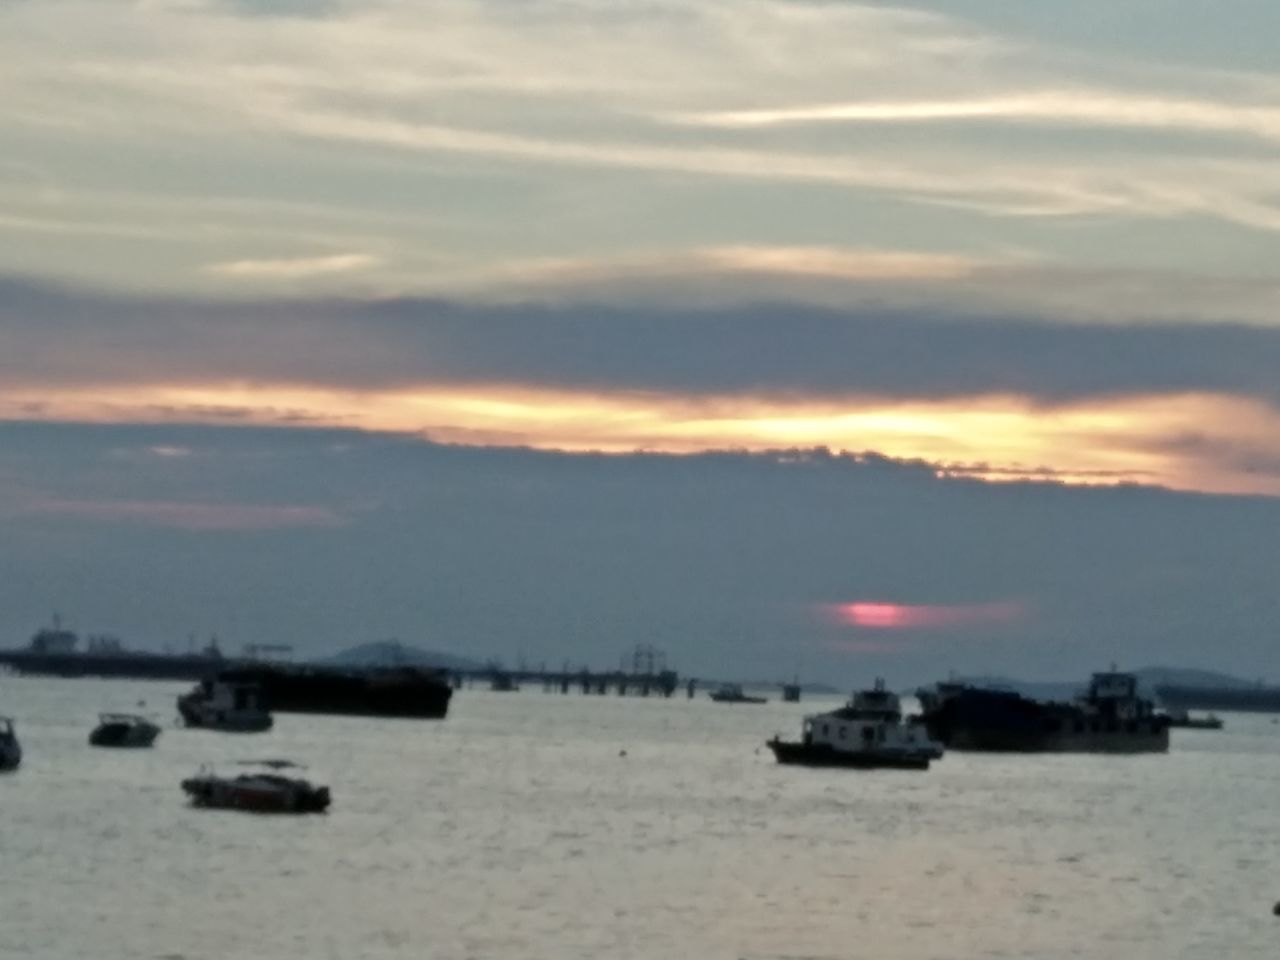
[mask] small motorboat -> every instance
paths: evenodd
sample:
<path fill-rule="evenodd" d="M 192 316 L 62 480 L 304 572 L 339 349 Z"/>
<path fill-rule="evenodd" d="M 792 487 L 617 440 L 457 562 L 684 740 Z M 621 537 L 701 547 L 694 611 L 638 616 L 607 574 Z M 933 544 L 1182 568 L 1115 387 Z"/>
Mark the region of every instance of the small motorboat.
<path fill-rule="evenodd" d="M 741 686 L 737 684 L 726 684 L 709 694 L 711 700 L 718 703 L 762 704 L 767 702 L 767 697 L 753 696 L 745 694 Z"/>
<path fill-rule="evenodd" d="M 780 764 L 847 767 L 858 769 L 885 768 L 927 770 L 931 761 L 943 756 L 943 746 L 930 738 L 923 724 L 903 721 L 898 696 L 885 689 L 883 681 L 878 679 L 873 689 L 860 691 L 842 708 L 826 713 L 809 716 L 804 719 L 802 741 L 786 742 L 777 737 L 766 742 Z"/>
<path fill-rule="evenodd" d="M 22 751 L 15 732 L 12 719 L 8 717 L 0 717 L 0 771 L 8 771 L 15 770 L 20 764 L 22 757 Z"/>
<path fill-rule="evenodd" d="M 261 813 L 323 813 L 330 804 L 329 787 L 314 785 L 304 779 L 286 777 L 275 772 L 256 771 L 229 777 L 219 776 L 203 767 L 197 775 L 182 781 L 181 787 L 191 798 L 193 806 Z M 292 765 L 283 760 L 266 765 L 272 770 Z"/>
<path fill-rule="evenodd" d="M 228 732 L 262 732 L 271 729 L 274 720 L 265 706 L 261 688 L 258 684 L 206 679 L 189 692 L 177 698 L 177 708 L 186 726 L 207 728 Z"/>
<path fill-rule="evenodd" d="M 99 725 L 89 734 L 89 742 L 91 746 L 130 748 L 150 747 L 161 732 L 161 728 L 143 716 L 132 714 L 104 713 L 99 715 Z"/>
<path fill-rule="evenodd" d="M 1223 721 L 1213 713 L 1202 716 L 1191 716 L 1187 710 L 1168 710 L 1168 726 L 1178 728 L 1217 730 L 1223 728 Z"/>

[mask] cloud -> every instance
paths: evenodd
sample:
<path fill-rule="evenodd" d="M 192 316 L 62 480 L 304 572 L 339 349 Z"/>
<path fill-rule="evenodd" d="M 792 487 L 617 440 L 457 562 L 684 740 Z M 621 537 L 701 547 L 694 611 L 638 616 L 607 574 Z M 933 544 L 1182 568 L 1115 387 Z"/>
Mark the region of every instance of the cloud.
<path fill-rule="evenodd" d="M 241 260 L 207 265 L 205 269 L 212 273 L 243 279 L 292 280 L 365 269 L 379 263 L 378 257 L 357 252 L 324 256 L 250 260 Z"/>
<path fill-rule="evenodd" d="M 824 606 L 824 613 L 842 626 L 874 630 L 941 630 L 952 628 L 1014 623 L 1026 619 L 1028 612 L 1024 604 L 1017 601 L 961 604 L 909 604 L 881 601 L 852 601 Z"/>
<path fill-rule="evenodd" d="M 659 303 L 491 304 L 411 299 L 361 301 L 314 298 L 224 301 L 107 295 L 12 281 L 0 284 L 0 418 L 115 422 L 181 422 L 339 426 L 430 435 L 442 441 L 604 451 L 827 448 L 921 459 L 942 475 L 1080 483 L 1153 482 L 1184 489 L 1280 493 L 1276 437 L 1280 435 L 1280 330 L 1227 324 L 1088 324 L 1022 316 L 872 305 L 835 309 L 780 303 L 678 309 Z M 956 265 L 924 259 L 766 253 L 761 257 L 732 255 L 731 263 L 780 262 L 784 271 L 831 270 L 945 273 Z M 1168 437 L 1211 437 L 1216 444 L 1170 444 Z"/>
<path fill-rule="evenodd" d="M 275 257 L 262 236 L 316 233 L 307 205 L 332 207 L 323 244 L 278 246 L 309 260 L 361 250 L 379 261 L 336 277 L 386 292 L 444 287 L 457 271 L 515 261 L 734 247 L 874 247 L 895 222 L 940 241 L 939 256 L 988 260 L 983 244 L 1063 252 L 1075 259 L 1204 269 L 1205 250 L 1253 249 L 1247 269 L 1265 271 L 1270 260 L 1255 237 L 1236 237 L 1232 248 L 1199 239 L 1215 230 L 1276 232 L 1280 176 L 1272 159 L 1275 76 L 1139 64 L 1138 59 L 1004 36 L 956 17 L 878 5 L 713 0 L 644 2 L 441 3 L 173 2 L 146 5 L 51 0 L 0 11 L 0 115 L 13 141 L 0 230 L 45 239 L 5 258 L 24 269 L 173 289 L 192 284 L 236 289 L 246 276 L 206 266 Z M 1047 218 L 1099 231 L 1118 223 L 1108 245 L 1074 241 Z M 145 193 L 153 203 L 105 205 L 101 196 Z M 210 202 L 240 202 L 240 211 L 212 219 Z M 881 123 L 875 137 L 846 128 L 857 120 Z M 127 258 L 110 242 L 115 235 L 139 244 Z M 967 133 L 957 119 L 1004 124 Z M 33 191 L 30 170 L 49 179 Z M 105 150 L 116 163 L 89 163 Z"/>
<path fill-rule="evenodd" d="M 25 504 L 25 512 L 31 514 L 57 516 L 104 523 L 137 524 L 202 532 L 272 530 L 296 528 L 329 528 L 343 525 L 344 519 L 327 508 L 302 506 L 123 500 L 87 500 L 35 499 Z"/>
<path fill-rule="evenodd" d="M 1029 91 L 1012 95 L 966 99 L 834 103 L 791 107 L 784 106 L 673 116 L 674 122 L 700 126 L 752 128 L 785 125 L 821 123 L 925 123 L 935 121 L 1012 121 L 1048 125 L 1073 125 L 1222 133 L 1255 137 L 1267 141 L 1280 141 L 1280 110 L 1266 103 L 1248 104 L 1083 89 L 1069 90 Z"/>

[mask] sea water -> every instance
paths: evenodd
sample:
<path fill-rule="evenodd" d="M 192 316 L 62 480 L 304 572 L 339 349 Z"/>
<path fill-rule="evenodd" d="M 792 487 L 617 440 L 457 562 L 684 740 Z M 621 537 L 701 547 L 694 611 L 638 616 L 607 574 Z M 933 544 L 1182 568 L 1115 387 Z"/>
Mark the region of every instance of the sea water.
<path fill-rule="evenodd" d="M 719 705 L 707 701 L 460 690 L 444 722 L 280 715 L 269 734 L 235 735 L 178 728 L 171 719 L 183 684 L 0 677 L 0 714 L 14 715 L 26 756 L 20 771 L 0 776 L 0 958 L 352 960 L 356 958 L 887 958 L 1270 958 L 1280 955 L 1280 921 L 1271 911 L 1280 894 L 1280 726 L 1265 716 L 1227 714 L 1224 731 L 1175 730 L 1167 756 L 949 754 L 926 772 L 818 770 L 778 766 L 763 743 L 772 734 L 797 735 L 801 716 L 834 703 Z M 287 817 L 192 809 L 178 786 L 203 763 L 234 774 L 237 760 L 287 758 L 306 765 L 305 775 L 332 788 L 333 806 L 326 815 Z M 86 739 L 100 709 L 152 712 L 167 726 L 153 750 L 90 749 Z"/>

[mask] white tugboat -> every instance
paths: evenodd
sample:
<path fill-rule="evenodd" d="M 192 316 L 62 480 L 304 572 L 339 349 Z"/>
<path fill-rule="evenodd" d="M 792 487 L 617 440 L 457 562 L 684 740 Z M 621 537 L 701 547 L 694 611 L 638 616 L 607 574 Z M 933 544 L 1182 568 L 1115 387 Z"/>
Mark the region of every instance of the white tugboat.
<path fill-rule="evenodd" d="M 22 757 L 22 751 L 14 730 L 13 721 L 7 717 L 0 717 L 0 771 L 8 771 L 16 769 L 20 764 Z"/>
<path fill-rule="evenodd" d="M 899 696 L 886 690 L 882 679 L 877 679 L 874 688 L 857 692 L 844 708 L 827 713 L 808 716 L 804 720 L 802 741 L 785 742 L 776 737 L 768 742 L 779 763 L 860 768 L 892 768 L 926 770 L 931 760 L 941 758 L 943 746 L 930 738 L 922 724 L 903 724 Z"/>

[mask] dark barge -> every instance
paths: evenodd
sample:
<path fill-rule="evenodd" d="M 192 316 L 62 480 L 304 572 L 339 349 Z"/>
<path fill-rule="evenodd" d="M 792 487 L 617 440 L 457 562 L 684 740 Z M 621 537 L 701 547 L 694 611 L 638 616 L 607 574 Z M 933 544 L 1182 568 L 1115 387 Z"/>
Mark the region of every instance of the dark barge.
<path fill-rule="evenodd" d="M 436 670 L 408 667 L 349 669 L 307 665 L 242 663 L 219 672 L 215 681 L 253 685 L 261 689 L 265 707 L 273 712 L 335 714 L 433 719 L 446 717 L 453 690 L 446 673 Z"/>
<path fill-rule="evenodd" d="M 980 688 L 954 682 L 940 683 L 935 688 L 918 691 L 924 722 L 931 736 L 953 749 L 979 751 L 1072 752 L 1108 752 L 1121 753 L 1166 752 L 1169 747 L 1169 716 L 1156 711 L 1153 703 L 1138 696 L 1135 675 L 1112 671 L 1093 675 L 1087 693 L 1070 702 L 1037 701 L 1012 691 Z"/>

